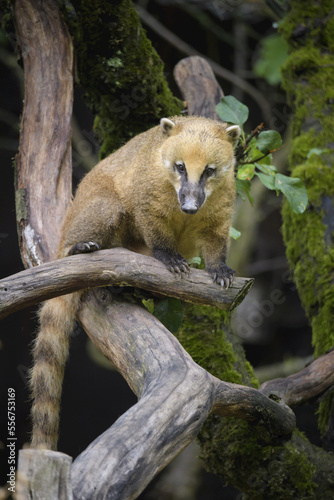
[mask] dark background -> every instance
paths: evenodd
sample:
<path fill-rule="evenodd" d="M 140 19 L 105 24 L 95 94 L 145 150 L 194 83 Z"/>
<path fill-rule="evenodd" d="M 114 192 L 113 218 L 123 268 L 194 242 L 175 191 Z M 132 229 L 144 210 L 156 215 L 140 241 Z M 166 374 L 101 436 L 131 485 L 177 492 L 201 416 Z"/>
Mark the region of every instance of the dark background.
<path fill-rule="evenodd" d="M 256 223 L 251 226 L 251 236 L 245 227 L 241 238 L 250 240 L 244 256 L 238 256 L 239 241 L 233 245 L 233 262 L 239 262 L 238 275 L 256 277 L 256 284 L 238 310 L 239 318 L 235 320 L 235 330 L 244 346 L 249 361 L 257 368 L 297 358 L 301 365 L 311 354 L 311 331 L 289 275 L 281 233 L 280 198 L 267 191 L 256 208 L 247 207 Z M 285 96 L 279 85 L 272 86 L 254 74 L 252 66 L 260 55 L 261 40 L 267 35 L 274 32 L 273 23 L 275 19 L 263 2 L 175 2 L 161 1 L 141 2 L 143 6 L 172 32 L 176 34 L 194 48 L 232 71 L 236 71 L 236 60 L 244 67 L 242 76 L 263 93 L 272 105 L 273 119 L 267 127 L 277 129 L 284 137 L 290 111 L 285 101 Z M 78 326 L 73 335 L 70 359 L 66 371 L 63 394 L 59 449 L 75 458 L 94 439 L 134 403 L 136 399 L 121 376 L 106 365 Z M 14 50 L 15 36 L 7 37 L 3 31 L 0 35 L 0 147 L 1 169 L 0 194 L 0 278 L 8 276 L 23 269 L 17 239 L 14 198 L 14 162 L 18 147 L 19 123 L 23 100 L 23 71 L 17 63 Z M 11 386 L 16 392 L 16 422 L 17 450 L 29 441 L 29 395 L 27 387 L 28 370 L 31 365 L 30 352 L 36 329 L 36 307 L 15 313 L 0 322 L 0 397 L 1 403 L 0 426 L 0 485 L 5 485 L 8 470 L 6 445 L 7 431 L 7 391 Z M 83 174 L 85 164 L 97 162 L 98 148 L 92 132 L 93 118 L 82 99 L 80 88 L 75 89 L 74 115 L 79 138 L 74 143 L 74 186 Z M 182 498 L 214 499 L 237 499 L 239 493 L 232 488 L 224 488 L 224 482 L 196 465 L 196 495 Z M 175 95 L 180 96 L 172 76 L 173 67 L 185 55 L 144 25 L 152 42 L 165 64 L 166 76 Z M 263 120 L 259 106 L 228 81 L 219 80 L 226 95 L 233 94 L 250 108 L 250 118 L 246 128 L 249 132 Z M 139 498 L 145 499 L 180 498 L 176 493 L 168 493 L 169 487 L 161 486 L 165 476 L 166 484 L 173 469 L 170 465 Z M 297 411 L 298 425 L 314 443 L 319 443 L 319 438 L 313 408 L 307 406 Z M 284 299 L 283 303 L 266 310 L 266 301 L 273 290 L 280 290 Z M 190 479 L 193 469 L 181 461 L 178 465 Z M 279 160 L 286 169 L 286 154 Z"/>

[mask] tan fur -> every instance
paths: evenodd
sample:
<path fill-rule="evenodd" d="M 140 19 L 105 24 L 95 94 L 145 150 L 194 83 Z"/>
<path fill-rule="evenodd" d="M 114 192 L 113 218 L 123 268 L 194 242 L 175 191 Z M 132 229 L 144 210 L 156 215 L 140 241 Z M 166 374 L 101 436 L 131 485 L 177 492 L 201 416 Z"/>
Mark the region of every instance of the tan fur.
<path fill-rule="evenodd" d="M 65 219 L 58 254 L 58 258 L 81 251 L 77 243 L 92 242 L 97 243 L 99 248 L 121 247 L 155 256 L 160 259 L 174 272 L 189 272 L 185 260 L 199 254 L 203 256 L 207 268 L 217 282 L 228 286 L 232 280 L 233 272 L 225 264 L 235 193 L 233 146 L 239 135 L 239 127 L 231 127 L 208 119 L 196 117 L 174 117 L 162 121 L 161 125 L 147 131 L 134 138 L 117 151 L 99 163 L 82 181 Z M 69 337 L 73 327 L 80 300 L 80 292 L 47 301 L 41 309 L 40 318 L 41 324 L 34 351 L 34 367 L 32 371 L 31 382 L 33 398 L 33 447 L 56 448 L 59 414 L 59 405 L 64 368 L 68 354 Z M 196 213 L 184 213 L 177 191 L 193 186 L 199 191 L 204 182 L 206 199 Z M 204 170 L 211 166 L 215 169 L 213 178 L 209 176 L 203 180 Z M 186 177 L 177 170 L 175 164 L 184 164 L 187 172 Z"/>

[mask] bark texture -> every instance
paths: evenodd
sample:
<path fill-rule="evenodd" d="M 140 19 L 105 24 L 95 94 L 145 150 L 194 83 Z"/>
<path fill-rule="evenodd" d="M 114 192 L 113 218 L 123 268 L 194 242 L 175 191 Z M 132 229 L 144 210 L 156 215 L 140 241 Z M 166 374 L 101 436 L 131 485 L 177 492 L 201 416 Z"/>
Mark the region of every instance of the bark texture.
<path fill-rule="evenodd" d="M 96 439 L 74 462 L 72 470 L 73 497 L 78 499 L 105 498 L 128 500 L 136 498 L 153 477 L 196 436 L 210 412 L 221 415 L 236 416 L 243 419 L 260 422 L 270 434 L 282 438 L 290 436 L 295 424 L 294 414 L 288 407 L 280 405 L 263 396 L 257 390 L 220 381 L 196 364 L 171 333 L 146 310 L 119 297 L 110 300 L 109 291 L 98 289 L 87 294 L 84 308 L 80 314 L 80 321 L 93 341 L 124 377 L 140 400 L 123 415 L 103 434 Z M 103 482 L 100 476 L 103 469 Z"/>
<path fill-rule="evenodd" d="M 334 349 L 316 359 L 301 371 L 288 377 L 275 379 L 262 384 L 259 389 L 262 393 L 268 396 L 272 394 L 277 396 L 289 406 L 293 407 L 317 400 L 334 386 Z"/>
<path fill-rule="evenodd" d="M 56 3 L 52 0 L 15 0 L 15 15 L 16 27 L 24 65 L 24 76 L 25 98 L 21 124 L 19 151 L 16 161 L 16 209 L 19 238 L 22 260 L 27 268 L 53 259 L 58 245 L 61 225 L 70 201 L 72 180 L 71 145 L 71 123 L 73 99 L 73 51 L 71 38 Z"/>

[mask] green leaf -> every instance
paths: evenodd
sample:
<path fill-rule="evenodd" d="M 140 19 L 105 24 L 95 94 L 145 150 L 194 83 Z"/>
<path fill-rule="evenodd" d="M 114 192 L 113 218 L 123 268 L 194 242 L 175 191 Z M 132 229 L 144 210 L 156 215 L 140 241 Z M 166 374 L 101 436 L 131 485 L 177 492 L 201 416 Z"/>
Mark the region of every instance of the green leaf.
<path fill-rule="evenodd" d="M 263 39 L 261 44 L 262 48 L 260 58 L 256 63 L 254 67 L 254 71 L 257 75 L 266 79 L 270 85 L 277 85 L 281 80 L 280 68 L 286 60 L 288 56 L 288 45 L 283 39 L 280 34 L 275 33 Z"/>
<path fill-rule="evenodd" d="M 142 298 L 142 302 L 146 309 L 152 314 L 153 314 L 154 310 L 154 300 L 152 299 L 147 299 L 149 300 L 143 299 Z"/>
<path fill-rule="evenodd" d="M 216 107 L 216 111 L 221 119 L 229 123 L 239 125 L 240 127 L 247 121 L 249 113 L 248 107 L 243 104 L 236 99 L 232 96 L 225 96 L 221 101 Z"/>
<path fill-rule="evenodd" d="M 170 297 L 162 300 L 156 304 L 155 309 L 154 315 L 160 320 L 167 329 L 173 333 L 176 333 L 182 322 L 183 316 L 183 307 L 182 302 L 178 299 Z"/>
<path fill-rule="evenodd" d="M 265 154 L 268 153 L 273 150 L 279 148 L 282 144 L 282 140 L 280 135 L 277 131 L 273 130 L 268 130 L 260 133 L 257 139 L 257 147 L 261 152 Z"/>
<path fill-rule="evenodd" d="M 255 166 L 262 172 L 266 174 L 273 175 L 277 172 L 277 168 L 275 166 L 268 164 L 262 164 L 262 162 L 255 162 Z"/>
<path fill-rule="evenodd" d="M 289 203 L 291 208 L 295 213 L 300 214 L 304 212 L 306 208 L 308 201 L 308 197 L 306 189 L 303 183 L 300 178 L 289 177 L 282 174 L 276 174 L 275 181 L 275 185 L 276 189 L 280 190 L 286 197 Z"/>
<path fill-rule="evenodd" d="M 237 172 L 237 178 L 241 180 L 250 180 L 253 178 L 255 169 L 255 165 L 253 164 L 245 164 L 240 167 Z"/>
<path fill-rule="evenodd" d="M 241 234 L 241 232 L 240 232 L 234 228 L 232 226 L 230 229 L 230 237 L 236 240 L 240 238 Z"/>
<path fill-rule="evenodd" d="M 261 181 L 265 186 L 266 187 L 271 190 L 275 190 L 276 189 L 275 182 L 275 177 L 272 175 L 268 175 L 263 173 L 255 172 L 255 173 L 259 178 Z"/>
<path fill-rule="evenodd" d="M 269 166 L 271 165 L 273 159 L 273 155 L 271 154 L 267 154 L 265 157 L 259 160 L 258 159 L 258 163 L 262 165 Z M 272 166 L 275 171 L 277 170 L 276 167 Z M 256 160 L 257 159 L 253 160 L 256 161 Z M 260 150 L 255 150 L 258 151 Z M 263 156 L 262 153 L 261 155 Z"/>
<path fill-rule="evenodd" d="M 236 179 L 236 188 L 237 192 L 241 197 L 245 201 L 247 197 L 248 199 L 252 205 L 254 201 L 253 198 L 250 193 L 251 186 L 251 182 L 248 180 L 244 180 Z"/>
<path fill-rule="evenodd" d="M 202 261 L 201 257 L 194 257 L 189 260 L 188 259 L 188 263 L 190 266 L 199 267 L 201 265 Z"/>

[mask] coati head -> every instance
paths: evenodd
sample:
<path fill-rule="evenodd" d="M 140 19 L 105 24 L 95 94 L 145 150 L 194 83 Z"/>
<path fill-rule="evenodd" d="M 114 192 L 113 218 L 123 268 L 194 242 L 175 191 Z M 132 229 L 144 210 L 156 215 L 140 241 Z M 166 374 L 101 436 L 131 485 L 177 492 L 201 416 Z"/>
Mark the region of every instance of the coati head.
<path fill-rule="evenodd" d="M 230 126 L 220 122 L 198 117 L 177 117 L 172 119 L 163 118 L 160 123 L 162 133 L 165 139 L 161 148 L 161 158 L 164 166 L 167 170 L 169 178 L 174 187 L 177 194 L 181 210 L 188 214 L 195 214 L 214 190 L 223 185 L 227 176 L 234 175 L 233 169 L 235 161 L 233 148 L 240 135 L 240 127 L 236 125 Z"/>

